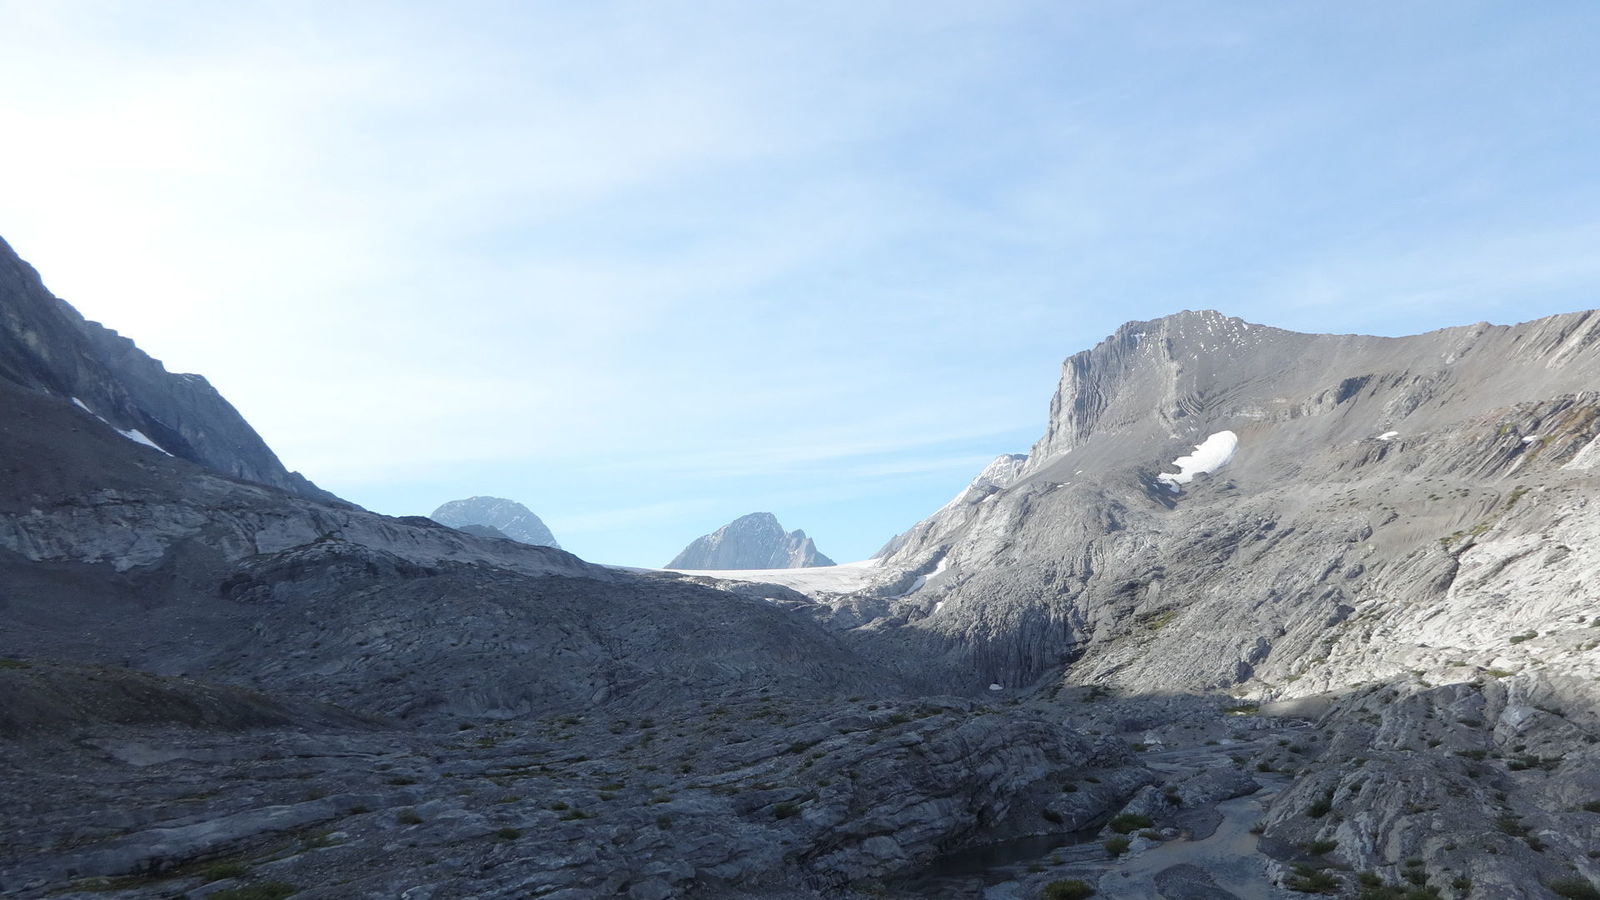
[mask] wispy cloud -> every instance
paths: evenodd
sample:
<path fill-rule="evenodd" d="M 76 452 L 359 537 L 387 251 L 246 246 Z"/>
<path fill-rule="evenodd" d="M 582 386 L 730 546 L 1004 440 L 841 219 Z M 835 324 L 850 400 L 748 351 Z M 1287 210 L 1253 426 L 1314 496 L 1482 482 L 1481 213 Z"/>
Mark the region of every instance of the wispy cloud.
<path fill-rule="evenodd" d="M 1040 430 L 1059 361 L 1127 321 L 1203 305 L 1299 329 L 1398 332 L 1594 303 L 1600 76 L 1587 60 L 1600 12 L 1574 5 L 1480 16 L 1439 0 L 1397 10 L 1151 3 L 1132 7 L 1038 2 L 518 3 L 38 3 L 0 0 L 0 129 L 0 230 L 71 301 L 182 370 L 203 371 L 249 416 L 289 464 L 379 510 L 414 513 L 461 494 L 507 493 L 584 537 L 576 549 L 605 559 L 653 561 L 726 515 L 769 504 L 807 519 L 788 523 L 863 551 L 944 502 L 994 453 L 1022 450 Z"/>

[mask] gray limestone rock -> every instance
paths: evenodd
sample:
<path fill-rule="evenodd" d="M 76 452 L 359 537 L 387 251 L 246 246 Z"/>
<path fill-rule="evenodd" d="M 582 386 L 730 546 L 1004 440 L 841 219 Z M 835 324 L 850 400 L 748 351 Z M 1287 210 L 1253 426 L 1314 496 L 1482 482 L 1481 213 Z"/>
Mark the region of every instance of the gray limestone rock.
<path fill-rule="evenodd" d="M 802 531 L 786 532 L 771 513 L 759 512 L 743 516 L 712 533 L 696 539 L 668 563 L 665 568 L 688 570 L 742 570 L 816 567 L 836 565 L 832 560 L 818 552 L 812 540 Z"/>
<path fill-rule="evenodd" d="M 465 530 L 470 526 L 490 527 L 500 535 L 522 543 L 559 548 L 559 543 L 541 519 L 520 503 L 502 498 L 479 496 L 461 500 L 449 501 L 438 508 L 428 517 L 444 525 Z"/>

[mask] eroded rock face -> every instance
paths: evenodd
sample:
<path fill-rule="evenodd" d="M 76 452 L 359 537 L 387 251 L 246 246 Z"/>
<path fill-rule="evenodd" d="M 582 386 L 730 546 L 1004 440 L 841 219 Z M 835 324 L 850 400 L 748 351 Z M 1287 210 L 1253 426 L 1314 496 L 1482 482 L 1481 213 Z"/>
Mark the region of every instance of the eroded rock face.
<path fill-rule="evenodd" d="M 712 533 L 698 538 L 669 562 L 665 568 L 688 570 L 734 570 L 797 568 L 835 565 L 832 560 L 818 552 L 812 540 L 803 531 L 785 532 L 772 513 L 753 513 L 741 517 Z"/>
<path fill-rule="evenodd" d="M 1590 511 L 1600 494 L 1585 454 L 1600 433 L 1600 314 L 1576 313 L 1511 327 L 1472 326 L 1401 339 L 1291 334 L 1206 312 L 1122 327 L 1102 345 L 1068 360 L 1047 433 L 1013 477 L 979 483 L 885 549 L 882 570 L 927 573 L 919 588 L 896 599 L 876 626 L 882 640 L 918 646 L 961 671 L 971 684 L 1028 684 L 1071 663 L 1069 679 L 1151 690 L 1235 688 L 1286 696 L 1329 690 L 1463 659 L 1488 667 L 1497 659 L 1579 666 L 1578 640 L 1559 638 L 1586 609 L 1576 588 L 1600 563 L 1584 550 L 1599 536 Z M 1235 434 L 1238 448 L 1218 470 L 1177 486 L 1158 477 L 1209 435 Z M 1510 641 L 1530 629 L 1552 637 Z"/>
<path fill-rule="evenodd" d="M 428 518 L 451 527 L 464 529 L 475 526 L 492 528 L 506 538 L 528 544 L 560 548 L 559 543 L 542 520 L 522 504 L 507 499 L 483 496 L 447 502 L 434 511 Z"/>

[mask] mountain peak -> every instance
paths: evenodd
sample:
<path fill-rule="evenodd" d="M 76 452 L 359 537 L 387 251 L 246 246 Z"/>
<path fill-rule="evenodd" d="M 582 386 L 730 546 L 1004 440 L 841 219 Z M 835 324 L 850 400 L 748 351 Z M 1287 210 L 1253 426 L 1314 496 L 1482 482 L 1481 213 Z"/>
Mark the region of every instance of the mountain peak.
<path fill-rule="evenodd" d="M 466 526 L 487 526 L 498 530 L 503 536 L 522 543 L 560 548 L 553 534 L 541 519 L 524 505 L 510 499 L 488 496 L 474 496 L 469 498 L 447 502 L 436 509 L 429 517 L 440 524 L 464 530 Z"/>
<path fill-rule="evenodd" d="M 768 512 L 756 512 L 739 517 L 716 531 L 697 538 L 665 566 L 670 569 L 765 569 L 798 568 L 835 565 L 832 560 L 818 552 L 813 541 L 800 530 L 786 533 L 774 514 Z"/>

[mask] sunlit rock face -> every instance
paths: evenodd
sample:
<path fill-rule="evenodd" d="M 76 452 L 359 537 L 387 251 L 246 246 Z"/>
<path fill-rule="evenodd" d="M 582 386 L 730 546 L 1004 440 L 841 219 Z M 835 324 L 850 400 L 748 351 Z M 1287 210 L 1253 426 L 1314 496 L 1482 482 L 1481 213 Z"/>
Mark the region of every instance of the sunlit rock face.
<path fill-rule="evenodd" d="M 743 516 L 712 533 L 696 539 L 668 563 L 666 568 L 689 570 L 736 570 L 793 568 L 831 566 L 835 563 L 817 550 L 813 541 L 802 531 L 786 532 L 772 513 L 759 512 Z"/>
<path fill-rule="evenodd" d="M 465 529 L 469 526 L 483 526 L 494 529 L 502 536 L 527 544 L 560 548 L 559 543 L 544 522 L 524 505 L 508 499 L 480 496 L 444 503 L 428 517 L 450 527 Z"/>

